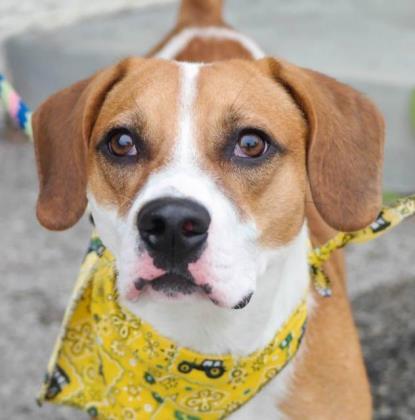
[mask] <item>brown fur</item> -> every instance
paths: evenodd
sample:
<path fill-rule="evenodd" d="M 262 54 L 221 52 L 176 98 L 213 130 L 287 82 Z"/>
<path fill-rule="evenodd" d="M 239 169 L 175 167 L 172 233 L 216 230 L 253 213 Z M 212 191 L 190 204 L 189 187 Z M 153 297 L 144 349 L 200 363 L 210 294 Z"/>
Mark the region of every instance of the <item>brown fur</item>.
<path fill-rule="evenodd" d="M 174 143 L 174 134 L 177 130 L 177 103 L 171 99 L 177 97 L 179 76 L 178 67 L 168 61 L 131 59 L 128 64 L 129 71 L 121 81 L 115 86 L 107 97 L 99 113 L 91 140 L 89 167 L 89 187 L 99 202 L 105 205 L 115 205 L 120 215 L 125 214 L 129 209 L 133 198 L 147 179 L 148 175 L 164 165 L 170 157 Z M 134 128 L 145 144 L 145 151 L 138 151 L 143 155 L 138 165 L 128 168 L 118 166 L 110 163 L 100 154 L 95 154 L 95 148 L 112 126 L 126 125 Z"/>
<path fill-rule="evenodd" d="M 213 25 L 223 24 L 222 12 L 223 4 L 223 0 L 183 0 L 180 7 L 179 13 L 178 24 L 181 26 L 190 26 L 196 23 L 198 26 Z"/>
<path fill-rule="evenodd" d="M 123 77 L 126 60 L 117 65 L 102 71 L 91 77 L 57 93 L 45 101 L 34 114 L 32 123 L 34 137 L 40 188 L 37 206 L 37 215 L 41 224 L 50 229 L 55 230 L 67 229 L 79 220 L 86 208 L 87 160 L 89 141 L 96 116 L 108 92 L 117 81 Z"/>
<path fill-rule="evenodd" d="M 236 41 L 228 40 L 222 40 L 193 38 L 186 47 L 186 51 L 180 53 L 175 57 L 179 61 L 205 62 L 229 60 L 237 58 L 242 59 L 250 59 L 252 54 L 248 51 Z M 191 56 L 191 60 L 187 59 Z"/>
<path fill-rule="evenodd" d="M 196 108 L 198 110 L 195 125 L 198 129 L 197 135 L 205 168 L 214 173 L 215 179 L 220 180 L 221 186 L 237 205 L 241 212 L 253 218 L 262 233 L 261 241 L 266 245 L 273 246 L 285 244 L 298 234 L 304 219 L 304 198 L 306 182 L 304 146 L 306 131 L 306 125 L 303 117 L 292 98 L 282 87 L 275 84 L 272 79 L 259 74 L 255 63 L 235 60 L 224 63 L 219 63 L 202 69 L 199 79 L 199 97 Z M 284 148 L 284 153 L 275 155 L 267 164 L 251 169 L 241 169 L 223 158 L 222 150 L 229 128 L 245 127 L 259 126 L 272 135 Z M 234 127 L 228 127 L 224 116 L 232 116 Z"/>
<path fill-rule="evenodd" d="M 170 41 L 172 37 L 187 27 L 205 27 L 209 26 L 222 27 L 230 27 L 224 21 L 222 17 L 223 0 L 182 0 L 176 26 L 154 47 L 148 52 L 147 57 L 152 57 L 165 45 Z M 192 55 L 187 54 L 187 48 L 184 53 L 191 59 L 189 61 L 193 59 Z M 206 60 L 207 61 L 212 61 L 211 57 Z M 208 45 L 207 49 L 208 53 L 210 49 Z M 182 60 L 189 60 L 183 57 Z M 236 48 L 240 50 L 240 45 Z M 232 58 L 237 58 L 236 56 Z"/>
<path fill-rule="evenodd" d="M 203 165 L 220 179 L 220 185 L 237 204 L 243 214 L 254 216 L 263 233 L 262 240 L 269 245 L 287 242 L 299 230 L 305 214 L 309 224 L 312 242 L 320 245 L 335 234 L 335 229 L 355 229 L 369 223 L 374 217 L 380 205 L 383 135 L 382 119 L 373 104 L 351 88 L 318 73 L 302 69 L 275 58 L 258 61 L 235 61 L 218 63 L 203 69 L 200 76 L 196 112 L 197 138 L 204 155 Z M 75 223 L 86 206 L 85 188 L 87 181 L 100 201 L 117 205 L 121 213 L 125 212 L 131 200 L 150 172 L 165 164 L 171 154 L 177 110 L 178 71 L 173 64 L 156 60 L 129 59 L 55 95 L 44 103 L 35 114 L 33 123 L 40 182 L 38 217 L 42 224 L 51 229 L 63 229 Z M 334 296 L 328 300 L 315 295 L 316 306 L 311 316 L 289 395 L 282 407 L 289 418 L 348 419 L 367 419 L 371 417 L 371 399 L 361 351 L 346 292 L 343 255 L 338 251 L 325 266 L 333 284 Z M 284 147 L 287 153 L 274 157 L 270 163 L 243 175 L 219 158 L 224 135 L 234 124 L 250 124 L 263 125 Z M 96 156 L 96 144 L 109 127 L 117 122 L 127 122 L 137 128 L 148 143 L 149 151 L 141 165 L 127 174 Z M 177 31 L 186 26 L 224 25 L 221 15 L 222 0 L 184 0 L 178 25 L 153 51 L 159 50 Z M 177 55 L 181 60 L 196 61 L 201 58 L 210 61 L 233 57 L 248 58 L 242 47 L 225 42 L 222 57 L 218 52 L 218 40 L 196 40 Z"/>
<path fill-rule="evenodd" d="M 264 59 L 259 65 L 268 66 L 268 70 L 277 81 L 287 88 L 305 114 L 309 124 L 308 149 L 307 164 L 311 189 L 314 202 L 325 220 L 334 228 L 345 231 L 352 231 L 366 226 L 374 220 L 378 213 L 381 203 L 381 194 L 384 140 L 384 122 L 375 105 L 357 91 L 331 78 L 317 72 L 300 68 L 280 60 L 272 59 Z"/>

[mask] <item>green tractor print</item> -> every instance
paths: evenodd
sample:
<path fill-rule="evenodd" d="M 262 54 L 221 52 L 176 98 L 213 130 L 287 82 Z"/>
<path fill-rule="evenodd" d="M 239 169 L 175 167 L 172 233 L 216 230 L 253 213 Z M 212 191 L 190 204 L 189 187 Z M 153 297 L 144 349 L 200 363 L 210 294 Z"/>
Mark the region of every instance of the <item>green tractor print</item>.
<path fill-rule="evenodd" d="M 184 361 L 179 364 L 178 367 L 179 372 L 186 374 L 190 373 L 194 369 L 204 372 L 207 377 L 212 379 L 216 379 L 220 377 L 225 373 L 225 369 L 223 365 L 223 361 L 219 360 L 214 360 L 206 359 L 200 364 Z"/>

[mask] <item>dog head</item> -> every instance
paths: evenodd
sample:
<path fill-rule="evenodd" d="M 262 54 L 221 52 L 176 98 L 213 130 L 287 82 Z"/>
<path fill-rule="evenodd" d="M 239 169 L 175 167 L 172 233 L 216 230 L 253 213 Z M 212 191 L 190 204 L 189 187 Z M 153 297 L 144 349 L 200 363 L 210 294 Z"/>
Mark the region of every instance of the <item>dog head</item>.
<path fill-rule="evenodd" d="M 335 229 L 349 231 L 365 226 L 375 218 L 380 206 L 383 151 L 383 121 L 373 104 L 354 90 L 326 76 L 274 59 L 248 62 L 236 60 L 205 65 L 180 63 L 151 59 L 130 58 L 54 95 L 41 105 L 34 115 L 33 126 L 40 184 L 37 214 L 43 226 L 55 230 L 65 229 L 76 223 L 85 211 L 88 202 L 100 236 L 116 258 L 119 291 L 126 299 L 134 300 L 145 294 L 155 298 L 207 299 L 225 308 L 243 308 L 254 293 L 259 279 L 275 256 L 298 235 L 305 222 L 305 202 L 311 198 L 324 221 Z"/>

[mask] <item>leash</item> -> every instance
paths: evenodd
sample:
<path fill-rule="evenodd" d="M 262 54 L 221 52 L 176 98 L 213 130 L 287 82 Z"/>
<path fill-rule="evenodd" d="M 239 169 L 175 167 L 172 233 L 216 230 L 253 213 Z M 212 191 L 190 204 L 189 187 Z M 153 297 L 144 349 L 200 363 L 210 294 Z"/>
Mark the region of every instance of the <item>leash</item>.
<path fill-rule="evenodd" d="M 411 195 L 397 200 L 395 203 L 389 206 L 384 206 L 375 221 L 367 227 L 354 232 L 339 232 L 331 239 L 320 247 L 312 248 L 309 253 L 308 260 L 310 269 L 310 273 L 316 289 L 321 296 L 328 297 L 332 295 L 330 280 L 324 271 L 324 263 L 328 261 L 330 257 L 335 251 L 345 247 L 348 244 L 356 244 L 368 242 L 381 236 L 388 232 L 397 226 L 404 220 L 409 217 L 415 215 L 415 195 Z"/>
<path fill-rule="evenodd" d="M 27 136 L 30 141 L 33 142 L 33 138 L 31 122 L 31 117 L 32 113 L 28 107 L 23 101 L 11 84 L 7 80 L 0 72 L 0 98 L 3 103 L 5 108 L 8 115 L 11 119 Z"/>
<path fill-rule="evenodd" d="M 321 296 L 328 297 L 332 295 L 330 280 L 324 271 L 324 265 L 335 251 L 344 247 L 348 244 L 363 243 L 373 240 L 389 231 L 398 225 L 404 220 L 409 217 L 415 215 L 415 195 L 411 195 L 400 199 L 390 206 L 384 206 L 376 220 L 369 226 L 355 232 L 339 232 L 331 239 L 326 243 L 319 247 L 311 248 L 309 254 L 308 260 L 310 268 L 310 274 L 316 289 Z M 0 72 L 0 98 L 3 103 L 7 113 L 11 119 L 27 136 L 30 141 L 33 142 L 33 137 L 31 123 L 31 119 L 32 113 L 13 87 Z"/>

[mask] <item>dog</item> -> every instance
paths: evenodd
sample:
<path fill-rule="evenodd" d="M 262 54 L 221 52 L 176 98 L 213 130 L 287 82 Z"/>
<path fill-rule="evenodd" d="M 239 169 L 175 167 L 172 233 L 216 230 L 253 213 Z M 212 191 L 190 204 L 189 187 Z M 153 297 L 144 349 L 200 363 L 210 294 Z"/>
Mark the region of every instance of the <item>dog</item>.
<path fill-rule="evenodd" d="M 267 345 L 306 295 L 309 317 L 301 347 L 291 362 L 255 396 L 229 417 L 236 419 L 269 418 L 316 419 L 370 419 L 372 411 L 371 396 L 361 350 L 348 299 L 343 254 L 337 251 L 324 268 L 332 283 L 333 297 L 323 298 L 311 288 L 307 256 L 310 245 L 318 246 L 334 236 L 337 231 L 353 231 L 371 224 L 380 210 L 384 136 L 384 120 L 373 103 L 355 90 L 327 76 L 265 55 L 254 41 L 230 28 L 222 18 L 222 0 L 182 0 L 176 28 L 144 58 L 131 57 L 49 97 L 34 113 L 33 128 L 40 187 L 36 213 L 41 224 L 51 230 L 64 230 L 74 225 L 89 207 L 101 239 L 115 257 L 120 304 L 180 345 L 203 353 L 245 356 Z"/>

